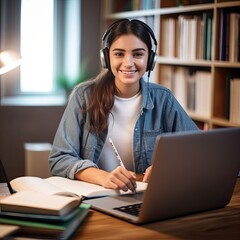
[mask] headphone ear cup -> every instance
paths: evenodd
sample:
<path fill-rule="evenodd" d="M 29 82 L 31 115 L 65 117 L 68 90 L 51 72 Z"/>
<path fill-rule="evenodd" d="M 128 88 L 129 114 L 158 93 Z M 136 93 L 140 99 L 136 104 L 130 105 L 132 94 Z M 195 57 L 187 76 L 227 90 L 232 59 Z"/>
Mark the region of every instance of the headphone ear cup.
<path fill-rule="evenodd" d="M 109 50 L 106 46 L 105 48 L 100 50 L 100 57 L 101 63 L 103 68 L 108 68 L 110 71 L 110 63 L 109 54 Z"/>
<path fill-rule="evenodd" d="M 152 71 L 153 70 L 156 63 L 156 53 L 151 50 L 149 54 L 148 63 L 147 62 L 147 67 L 146 71 Z"/>

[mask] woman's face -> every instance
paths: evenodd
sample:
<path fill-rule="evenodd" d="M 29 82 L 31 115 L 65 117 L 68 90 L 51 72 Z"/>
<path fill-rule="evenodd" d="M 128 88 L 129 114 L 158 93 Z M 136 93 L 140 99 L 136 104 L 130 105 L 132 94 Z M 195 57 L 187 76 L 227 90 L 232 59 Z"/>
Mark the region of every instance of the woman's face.
<path fill-rule="evenodd" d="M 112 72 L 115 77 L 115 83 L 120 92 L 123 97 L 130 97 L 136 94 L 139 90 L 139 79 L 143 76 L 146 71 L 148 59 L 148 49 L 146 44 L 136 36 L 132 34 L 123 35 L 116 39 L 112 44 L 109 51 L 110 57 L 110 63 Z"/>

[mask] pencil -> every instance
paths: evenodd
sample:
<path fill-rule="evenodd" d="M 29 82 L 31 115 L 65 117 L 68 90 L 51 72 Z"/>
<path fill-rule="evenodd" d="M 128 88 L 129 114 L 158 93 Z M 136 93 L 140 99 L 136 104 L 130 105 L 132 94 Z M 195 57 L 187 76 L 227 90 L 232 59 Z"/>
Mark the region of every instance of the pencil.
<path fill-rule="evenodd" d="M 118 159 L 120 163 L 120 167 L 121 166 L 126 169 L 122 160 L 113 142 L 111 138 L 109 138 L 110 145 L 111 145 L 113 149 L 117 159 Z M 136 188 L 138 187 L 134 186 L 134 190 L 132 190 L 135 194 L 136 192 Z"/>
<path fill-rule="evenodd" d="M 109 138 L 110 145 L 111 145 L 113 149 L 116 156 L 117 160 L 119 160 L 121 166 L 125 168 L 124 164 L 115 146 L 111 138 Z"/>

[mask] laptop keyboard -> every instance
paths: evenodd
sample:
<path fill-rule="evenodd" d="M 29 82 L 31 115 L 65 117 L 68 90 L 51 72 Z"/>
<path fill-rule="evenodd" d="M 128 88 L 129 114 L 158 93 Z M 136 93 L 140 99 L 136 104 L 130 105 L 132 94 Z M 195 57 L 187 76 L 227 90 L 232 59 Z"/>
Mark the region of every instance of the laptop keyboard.
<path fill-rule="evenodd" d="M 127 213 L 131 215 L 138 216 L 140 212 L 140 210 L 142 203 L 138 203 L 136 204 L 128 205 L 114 208 L 114 210 L 116 210 Z"/>

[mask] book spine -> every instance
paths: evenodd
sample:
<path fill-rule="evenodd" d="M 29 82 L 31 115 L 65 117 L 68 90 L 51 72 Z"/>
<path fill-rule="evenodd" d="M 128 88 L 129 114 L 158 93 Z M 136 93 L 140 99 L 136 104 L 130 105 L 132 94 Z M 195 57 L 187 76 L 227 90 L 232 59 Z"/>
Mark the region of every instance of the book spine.
<path fill-rule="evenodd" d="M 224 61 L 226 60 L 226 13 L 224 9 L 221 9 L 220 12 L 220 30 L 219 47 L 219 60 Z"/>
<path fill-rule="evenodd" d="M 203 14 L 203 38 L 202 43 L 203 41 L 203 47 L 202 51 L 203 51 L 202 53 L 203 59 L 206 59 L 206 55 L 207 41 L 207 14 L 205 11 Z"/>
<path fill-rule="evenodd" d="M 225 87 L 226 85 L 225 92 L 226 99 L 225 102 L 226 106 L 225 107 L 225 115 L 226 119 L 229 119 L 230 115 L 230 84 L 232 77 L 233 76 L 227 75 L 225 81 Z"/>

